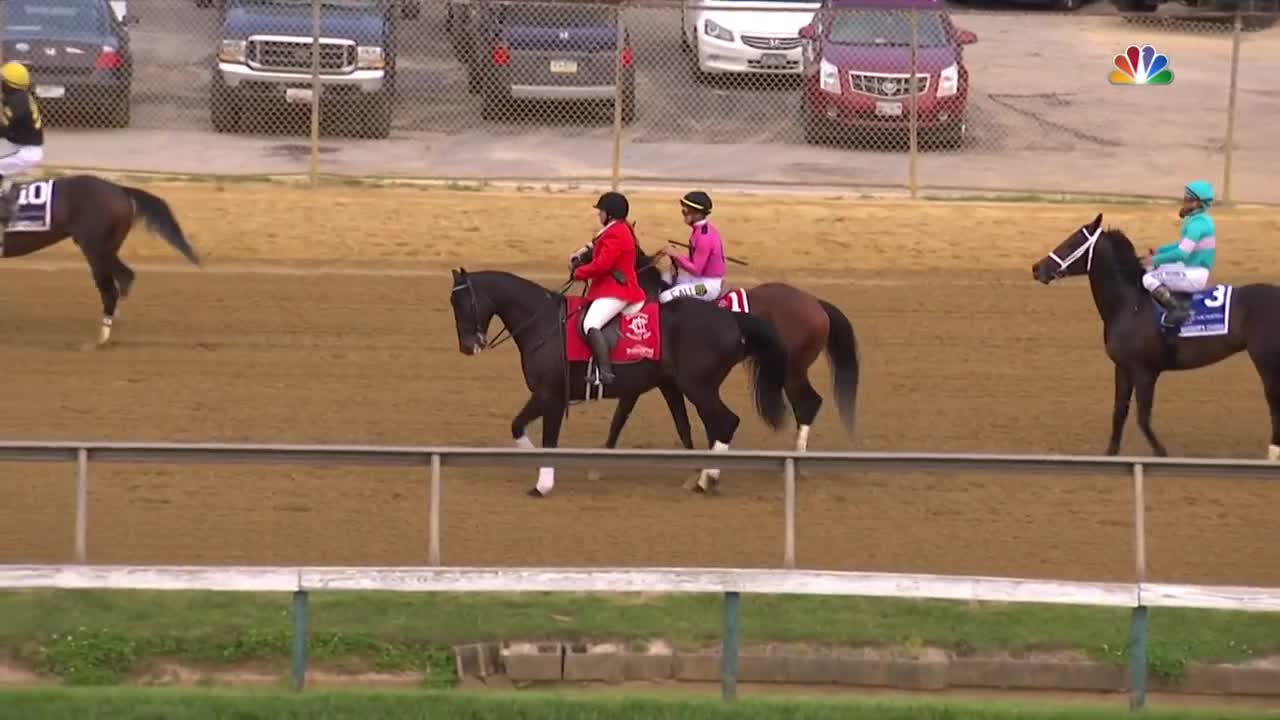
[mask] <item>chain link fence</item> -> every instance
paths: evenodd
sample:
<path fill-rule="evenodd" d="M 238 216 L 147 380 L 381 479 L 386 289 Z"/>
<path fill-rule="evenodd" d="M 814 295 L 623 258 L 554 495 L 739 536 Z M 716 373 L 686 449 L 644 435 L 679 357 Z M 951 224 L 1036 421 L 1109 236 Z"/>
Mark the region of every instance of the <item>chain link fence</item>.
<path fill-rule="evenodd" d="M 1280 142 L 1266 123 L 1280 111 L 1280 93 L 1267 81 L 1280 66 L 1280 33 L 1274 13 L 1192 17 L 1122 0 L 1126 12 L 999 11 L 921 2 L 876 8 L 865 3 L 721 0 L 676 3 L 477 0 L 4 0 L 4 58 L 28 62 L 49 120 L 47 158 L 50 165 L 167 172 L 296 173 L 504 180 L 674 181 L 692 184 L 778 184 L 1168 196 L 1183 178 L 1211 178 L 1232 200 L 1280 202 L 1280 190 L 1267 176 L 1280 160 Z M 1115 84 L 1116 59 L 1136 52 L 1138 82 Z M 1173 82 L 1142 83 L 1144 70 L 1164 61 Z"/>

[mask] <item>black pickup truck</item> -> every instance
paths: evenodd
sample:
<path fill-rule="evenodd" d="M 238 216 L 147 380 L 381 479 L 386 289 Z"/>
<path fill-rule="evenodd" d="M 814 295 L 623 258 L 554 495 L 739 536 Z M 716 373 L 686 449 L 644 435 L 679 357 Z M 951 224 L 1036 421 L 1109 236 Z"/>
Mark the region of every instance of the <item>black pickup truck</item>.
<path fill-rule="evenodd" d="M 217 132 L 237 132 L 246 113 L 257 109 L 286 108 L 292 104 L 304 113 L 312 100 L 312 0 L 220 0 L 223 17 L 221 36 L 212 72 L 210 110 L 212 124 Z M 385 138 L 389 134 L 396 91 L 395 77 L 398 17 L 410 14 L 409 5 L 399 0 L 322 0 L 320 27 L 320 74 L 322 117 L 350 121 L 362 136 Z"/>

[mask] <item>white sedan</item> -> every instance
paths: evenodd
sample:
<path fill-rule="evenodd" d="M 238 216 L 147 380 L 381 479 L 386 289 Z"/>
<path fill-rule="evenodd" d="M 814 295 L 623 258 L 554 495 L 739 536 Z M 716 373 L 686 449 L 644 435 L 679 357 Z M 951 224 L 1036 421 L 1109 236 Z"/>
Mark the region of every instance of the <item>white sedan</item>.
<path fill-rule="evenodd" d="M 821 2 L 802 2 L 794 0 L 682 0 L 682 42 L 695 53 L 697 66 L 701 72 L 711 74 L 741 73 L 758 74 L 799 74 L 802 70 L 800 28 L 810 23 Z"/>

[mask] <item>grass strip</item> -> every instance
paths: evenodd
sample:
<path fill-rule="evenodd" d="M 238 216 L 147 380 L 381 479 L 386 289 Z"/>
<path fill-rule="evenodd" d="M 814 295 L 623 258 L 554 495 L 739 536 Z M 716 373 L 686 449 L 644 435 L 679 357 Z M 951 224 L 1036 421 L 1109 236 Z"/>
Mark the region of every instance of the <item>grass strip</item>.
<path fill-rule="evenodd" d="M 334 593 L 311 596 L 310 662 L 323 668 L 429 672 L 440 685 L 453 684 L 450 645 L 494 640 L 666 640 L 681 650 L 718 644 L 722 630 L 721 597 L 706 594 L 649 596 L 540 593 L 464 594 Z M 212 667 L 288 659 L 291 646 L 291 600 L 289 594 L 111 591 L 29 591 L 0 593 L 0 651 L 21 664 L 77 684 L 115 684 L 156 658 Z M 749 595 L 742 602 L 743 643 L 783 642 L 822 645 L 886 645 L 907 648 L 942 647 L 964 657 L 991 651 L 1022 652 L 1041 649 L 1073 649 L 1108 662 L 1126 662 L 1130 613 L 1125 609 L 826 597 Z M 1233 662 L 1280 653 L 1280 614 L 1159 609 L 1151 612 L 1150 665 L 1155 672 L 1173 680 L 1189 662 Z"/>
<path fill-rule="evenodd" d="M 382 720 L 479 720 L 519 718 L 523 720 L 617 720 L 636 718 L 647 720 L 713 720 L 717 718 L 809 720 L 1117 720 L 1133 717 L 1126 707 L 1025 705 L 907 701 L 789 700 L 743 699 L 731 707 L 715 699 L 690 698 L 670 699 L 631 697 L 578 697 L 536 693 L 393 692 L 332 691 L 297 694 L 277 691 L 249 691 L 112 688 L 0 691 L 0 718 L 31 720 L 87 720 L 100 717 L 116 720 L 210 720 L 234 717 L 238 720 L 366 720 L 373 717 Z M 1264 714 L 1257 711 L 1147 709 L 1142 716 L 1150 720 L 1254 720 L 1280 717 L 1277 713 Z"/>

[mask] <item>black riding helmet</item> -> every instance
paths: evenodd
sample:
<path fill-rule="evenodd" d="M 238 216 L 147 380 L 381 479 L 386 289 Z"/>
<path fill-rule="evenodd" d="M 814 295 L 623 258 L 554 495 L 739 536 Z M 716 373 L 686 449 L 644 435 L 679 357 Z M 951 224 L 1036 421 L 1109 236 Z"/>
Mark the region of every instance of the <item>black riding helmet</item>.
<path fill-rule="evenodd" d="M 604 211 L 607 219 L 612 220 L 626 220 L 629 213 L 629 203 L 625 196 L 620 193 L 611 191 L 605 193 L 600 196 L 593 208 Z"/>
<path fill-rule="evenodd" d="M 710 214 L 712 207 L 712 202 L 709 196 L 705 192 L 699 191 L 692 191 L 682 197 L 680 204 L 684 207 L 703 214 Z"/>

